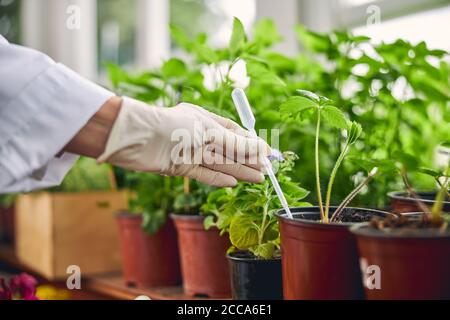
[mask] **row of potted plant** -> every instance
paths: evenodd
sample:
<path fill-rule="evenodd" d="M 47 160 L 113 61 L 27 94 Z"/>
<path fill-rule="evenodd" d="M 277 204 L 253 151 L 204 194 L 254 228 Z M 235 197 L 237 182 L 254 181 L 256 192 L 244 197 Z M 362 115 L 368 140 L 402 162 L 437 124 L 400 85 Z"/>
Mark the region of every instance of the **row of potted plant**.
<path fill-rule="evenodd" d="M 370 221 L 374 216 L 383 221 L 393 215 L 367 207 L 384 207 L 388 190 L 400 188 L 403 174 L 397 174 L 397 163 L 407 168 L 414 184 L 422 188 L 432 188 L 437 181 L 435 171 L 427 169 L 426 176 L 421 166 L 430 164 L 436 145 L 450 139 L 446 112 L 448 97 L 448 64 L 443 63 L 444 51 L 428 49 L 425 44 L 413 45 L 400 40 L 392 44 L 371 45 L 367 37 L 356 37 L 346 32 L 334 32 L 328 35 L 315 33 L 300 27 L 296 29 L 300 42 L 309 51 L 294 57 L 288 57 L 269 48 L 281 38 L 270 20 L 261 20 L 256 24 L 250 40 L 239 21 L 235 18 L 228 48 L 214 49 L 208 46 L 205 34 L 190 38 L 179 28 L 172 27 L 173 41 L 188 54 L 188 63 L 178 58 L 169 59 L 160 68 L 133 76 L 113 65 L 109 65 L 110 76 L 116 90 L 153 104 L 170 107 L 181 101 L 192 102 L 230 118 L 237 119 L 229 96 L 237 81 L 235 74 L 242 63 L 251 83 L 246 90 L 261 128 L 279 128 L 282 134 L 281 150 L 295 150 L 302 158 L 294 165 L 290 154 L 285 154 L 288 163 L 281 163 L 278 175 L 291 206 L 305 198 L 312 203 L 314 199 L 305 190 L 315 190 L 317 207 L 293 208 L 294 219 L 289 219 L 281 212 L 274 214 L 279 206 L 268 182 L 258 185 L 239 184 L 238 188 L 212 191 L 191 181 L 159 177 L 136 194 L 143 204 L 134 211 L 141 212 L 144 225 L 161 220 L 171 223 L 167 216 L 172 212 L 178 233 L 178 247 L 185 290 L 192 295 L 222 296 L 231 293 L 225 251 L 231 246 L 228 256 L 231 273 L 231 288 L 234 298 L 280 297 L 280 256 L 281 252 L 284 298 L 325 298 L 354 299 L 364 297 L 359 258 L 368 261 L 358 250 L 355 238 L 349 229 L 356 224 Z M 404 85 L 412 95 L 397 96 L 392 88 L 397 85 Z M 322 197 L 320 177 L 330 171 L 326 192 Z M 141 237 L 148 239 L 159 236 L 157 227 Z M 354 201 L 364 208 L 349 208 L 349 203 L 358 194 L 362 195 Z M 147 253 L 148 259 L 166 266 L 160 258 L 153 258 Z M 143 173 L 134 176 L 139 182 L 148 179 Z M 347 118 L 358 121 L 367 130 L 365 135 L 357 122 L 349 122 Z M 376 174 L 378 181 L 368 188 L 367 184 Z M 430 56 L 440 62 L 438 66 L 428 63 Z M 306 91 L 300 89 L 311 89 L 334 100 Z M 189 198 L 192 205 L 175 206 Z M 355 91 L 347 90 L 352 83 L 359 89 Z M 430 112 L 441 113 L 442 117 L 431 117 Z M 291 181 L 301 181 L 304 189 Z M 248 281 L 265 277 L 266 281 Z M 406 197 L 406 201 L 415 202 L 414 198 Z M 435 81 L 424 81 L 431 76 Z M 443 200 L 445 212 L 448 203 Z M 207 288 L 208 283 L 217 289 Z M 395 204 L 398 197 L 392 197 Z"/>
<path fill-rule="evenodd" d="M 268 181 L 258 185 L 242 183 L 234 189 L 221 189 L 210 192 L 206 202 L 200 209 L 207 217 L 187 215 L 173 215 L 178 231 L 181 262 L 186 294 L 221 297 L 229 295 L 228 269 L 225 260 L 225 252 L 231 243 L 227 256 L 229 260 L 232 296 L 237 299 L 312 299 L 361 299 L 366 295 L 370 298 L 445 298 L 450 293 L 445 283 L 429 277 L 421 284 L 413 291 L 406 285 L 394 291 L 390 286 L 385 287 L 375 281 L 373 285 L 367 282 L 367 273 L 373 265 L 388 273 L 379 274 L 384 283 L 406 273 L 408 277 L 420 275 L 412 267 L 405 273 L 402 268 L 389 266 L 380 268 L 387 263 L 379 257 L 391 250 L 401 250 L 398 254 L 405 267 L 409 263 L 416 263 L 434 251 L 426 249 L 436 241 L 441 243 L 436 252 L 446 252 L 450 247 L 444 206 L 448 206 L 449 169 L 441 174 L 435 171 L 420 169 L 425 173 L 434 175 L 441 187 L 431 212 L 419 198 L 415 200 L 423 212 L 420 222 L 411 222 L 408 218 L 372 209 L 347 207 L 353 199 L 377 173 L 395 172 L 397 167 L 394 161 L 361 160 L 363 166 L 369 168 L 367 176 L 337 207 L 330 207 L 334 177 L 352 145 L 356 143 L 362 132 L 361 125 L 346 120 L 345 116 L 328 99 L 307 91 L 298 91 L 298 95 L 287 100 L 280 108 L 283 113 L 302 119 L 308 114 L 317 120 L 316 143 L 314 149 L 317 154 L 321 129 L 321 116 L 328 124 L 344 130 L 346 138 L 330 175 L 324 203 L 322 197 L 319 169 L 320 163 L 316 161 L 317 197 L 318 207 L 302 201 L 309 193 L 288 177 L 296 159 L 294 153 L 274 154 L 274 165 L 277 169 L 277 176 L 294 214 L 294 219 L 289 218 L 282 210 L 275 214 L 280 205 Z M 138 251 L 134 261 L 144 267 L 142 260 L 152 259 L 153 265 L 145 265 L 146 272 L 155 276 L 166 274 L 159 269 L 171 270 L 177 264 L 150 251 Z M 424 268 L 435 268 L 437 277 L 445 280 L 446 274 L 439 271 L 449 266 L 445 254 L 420 264 Z M 392 231 L 394 237 L 413 239 L 419 255 L 411 244 L 399 249 L 388 243 L 392 240 Z M 148 238 L 162 253 L 177 252 L 163 245 L 171 243 L 156 240 L 159 234 L 165 234 L 163 227 L 157 235 Z M 379 253 L 373 254 L 372 243 L 380 238 L 372 234 L 381 229 L 382 238 L 389 239 Z M 147 282 L 142 285 L 169 285 L 177 283 L 163 280 L 162 282 Z M 140 248 L 138 244 L 123 242 L 125 250 Z M 409 226 L 423 230 L 425 234 L 409 234 Z M 402 251 L 412 251 L 406 261 L 402 261 Z M 406 233 L 395 233 L 396 228 L 406 228 Z M 406 174 L 402 165 L 402 174 L 407 182 Z M 277 216 L 281 224 L 278 228 Z"/>

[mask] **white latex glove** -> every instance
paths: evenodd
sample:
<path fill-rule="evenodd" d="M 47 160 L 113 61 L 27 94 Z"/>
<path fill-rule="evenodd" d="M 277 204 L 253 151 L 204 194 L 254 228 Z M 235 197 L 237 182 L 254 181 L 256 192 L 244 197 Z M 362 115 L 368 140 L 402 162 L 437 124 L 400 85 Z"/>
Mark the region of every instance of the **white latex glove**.
<path fill-rule="evenodd" d="M 98 162 L 107 162 L 127 169 L 157 173 L 170 176 L 186 176 L 207 184 L 221 187 L 237 185 L 237 179 L 255 183 L 264 181 L 264 177 L 261 172 L 263 165 L 263 158 L 269 154 L 270 148 L 262 139 L 249 136 L 248 132 L 232 121 L 214 114 L 200 107 L 186 103 L 182 103 L 174 107 L 168 108 L 150 106 L 141 102 L 124 96 L 121 108 L 108 139 L 104 153 L 98 158 Z"/>

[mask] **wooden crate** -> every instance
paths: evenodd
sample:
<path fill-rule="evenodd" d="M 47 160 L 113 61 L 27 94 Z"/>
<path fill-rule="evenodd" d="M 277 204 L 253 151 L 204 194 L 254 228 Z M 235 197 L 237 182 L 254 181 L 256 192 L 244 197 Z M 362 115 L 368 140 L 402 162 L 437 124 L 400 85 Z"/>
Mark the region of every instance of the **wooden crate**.
<path fill-rule="evenodd" d="M 66 268 L 71 265 L 76 265 L 80 267 L 82 276 L 107 272 L 117 271 L 121 269 L 117 227 L 114 215 L 116 211 L 127 208 L 126 192 L 112 191 L 110 192 L 52 193 L 44 192 L 25 194 L 18 197 L 16 204 L 16 254 L 19 261 L 26 266 L 50 280 L 67 278 Z"/>

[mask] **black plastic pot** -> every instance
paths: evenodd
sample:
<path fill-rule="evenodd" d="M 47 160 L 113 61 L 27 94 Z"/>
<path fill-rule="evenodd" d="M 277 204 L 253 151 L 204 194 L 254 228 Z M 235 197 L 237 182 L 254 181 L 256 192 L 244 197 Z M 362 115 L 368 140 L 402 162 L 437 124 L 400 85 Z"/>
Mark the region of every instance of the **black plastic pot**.
<path fill-rule="evenodd" d="M 238 300 L 279 300 L 283 299 L 281 262 L 281 258 L 267 259 L 258 259 L 249 252 L 245 251 L 238 251 L 228 254 L 227 257 L 229 262 L 231 282 L 232 294 L 233 299 Z"/>

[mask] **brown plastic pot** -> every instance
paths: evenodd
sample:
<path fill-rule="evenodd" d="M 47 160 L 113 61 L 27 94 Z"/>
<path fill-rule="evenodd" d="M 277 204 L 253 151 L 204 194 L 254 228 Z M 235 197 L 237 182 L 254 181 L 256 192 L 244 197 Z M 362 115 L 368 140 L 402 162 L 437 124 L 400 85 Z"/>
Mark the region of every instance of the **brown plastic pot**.
<path fill-rule="evenodd" d="M 314 300 L 339 299 L 345 300 L 360 299 L 364 297 L 355 239 L 348 229 L 355 223 L 332 223 L 326 224 L 319 222 L 320 212 L 318 207 L 291 208 L 294 219 L 288 218 L 282 209 L 277 214 L 280 225 L 282 262 L 283 292 L 285 299 Z M 357 208 L 348 208 L 344 210 L 356 210 L 370 217 L 374 215 L 384 216 L 389 213 L 376 210 Z M 330 217 L 336 208 L 330 207 Z"/>
<path fill-rule="evenodd" d="M 363 278 L 366 296 L 369 300 L 388 299 L 446 299 L 450 299 L 450 231 L 442 234 L 432 233 L 428 230 L 418 230 L 412 235 L 386 233 L 378 230 L 368 228 L 366 224 L 352 227 L 351 232 L 355 234 L 362 266 L 367 267 L 375 266 L 379 268 L 380 281 L 378 289 L 374 284 L 374 279 Z M 367 269 L 366 276 L 374 276 L 374 271 Z"/>
<path fill-rule="evenodd" d="M 181 281 L 176 231 L 170 218 L 153 236 L 148 234 L 141 228 L 142 220 L 142 216 L 138 214 L 132 214 L 125 212 L 121 212 L 116 215 L 119 227 L 119 235 L 121 247 L 124 281 L 131 286 L 154 287 L 178 285 Z"/>
<path fill-rule="evenodd" d="M 226 252 L 231 245 L 228 236 L 224 235 L 220 237 L 218 229 L 212 228 L 205 230 L 203 225 L 204 217 L 193 215 L 171 215 L 176 227 L 178 234 L 179 248 L 183 281 L 183 285 L 185 293 L 191 296 L 205 296 L 215 298 L 231 297 L 231 291 L 228 261 L 226 258 Z"/>
<path fill-rule="evenodd" d="M 394 191 L 387 194 L 390 199 L 392 211 L 396 213 L 415 212 L 420 212 L 421 208 L 417 204 L 416 200 L 408 196 L 407 192 Z M 417 194 L 423 203 L 424 203 L 431 208 L 435 202 L 436 194 L 438 193 L 431 191 L 433 192 L 417 192 Z M 447 199 L 444 203 L 443 212 L 450 212 L 450 199 Z"/>

